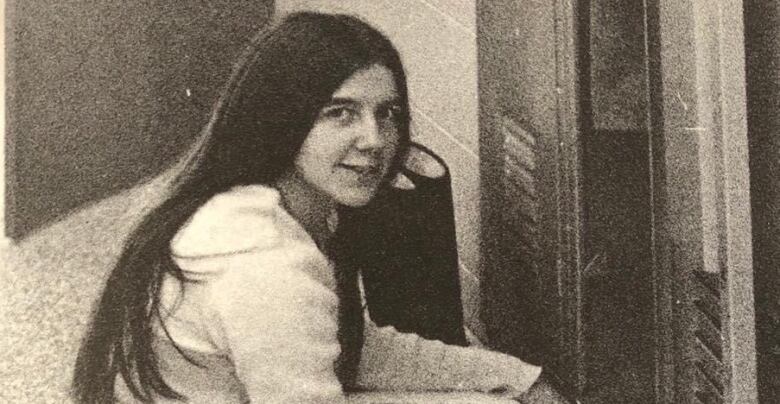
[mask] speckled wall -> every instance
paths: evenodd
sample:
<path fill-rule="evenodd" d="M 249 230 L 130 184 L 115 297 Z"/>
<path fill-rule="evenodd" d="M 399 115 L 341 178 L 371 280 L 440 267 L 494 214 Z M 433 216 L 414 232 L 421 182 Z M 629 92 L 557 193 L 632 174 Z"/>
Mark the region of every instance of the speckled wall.
<path fill-rule="evenodd" d="M 266 23 L 273 8 L 272 0 L 191 2 L 155 1 L 16 0 L 7 2 L 7 150 L 7 233 L 16 239 L 84 204 L 107 196 L 158 173 L 175 159 L 196 136 L 238 50 L 254 29 Z"/>
<path fill-rule="evenodd" d="M 412 109 L 414 138 L 442 156 L 449 166 L 452 176 L 464 306 L 466 320 L 472 330 L 479 336 L 481 326 L 476 314 L 479 291 L 479 245 L 480 223 L 478 116 L 476 49 L 476 0 L 447 1 L 443 0 L 377 0 L 371 1 L 277 0 L 276 4 L 279 14 L 297 10 L 317 10 L 348 13 L 361 16 L 384 32 L 398 48 L 407 71 Z"/>

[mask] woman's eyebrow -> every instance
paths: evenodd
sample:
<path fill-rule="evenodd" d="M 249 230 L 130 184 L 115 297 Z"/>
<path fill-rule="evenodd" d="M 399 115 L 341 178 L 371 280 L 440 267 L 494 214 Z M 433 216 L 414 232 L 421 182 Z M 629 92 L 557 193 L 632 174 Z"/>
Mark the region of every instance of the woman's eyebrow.
<path fill-rule="evenodd" d="M 395 97 L 384 101 L 379 104 L 380 107 L 395 106 L 400 106 L 402 103 L 400 97 Z"/>
<path fill-rule="evenodd" d="M 352 105 L 356 105 L 361 103 L 357 100 L 352 98 L 344 97 L 334 97 L 328 102 L 327 107 L 333 106 Z M 383 107 L 395 105 L 400 105 L 401 101 L 400 97 L 395 97 L 390 99 L 385 100 L 378 104 L 379 106 Z"/>
<path fill-rule="evenodd" d="M 353 105 L 358 104 L 358 101 L 354 99 L 350 98 L 340 97 L 335 97 L 330 100 L 326 106 L 334 106 L 349 105 Z"/>

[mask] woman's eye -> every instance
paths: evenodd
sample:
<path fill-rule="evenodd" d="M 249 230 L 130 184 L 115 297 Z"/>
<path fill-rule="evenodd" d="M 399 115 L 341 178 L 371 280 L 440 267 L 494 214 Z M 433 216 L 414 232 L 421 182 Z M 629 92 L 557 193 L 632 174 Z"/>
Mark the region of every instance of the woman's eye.
<path fill-rule="evenodd" d="M 390 106 L 383 109 L 379 111 L 378 117 L 379 119 L 396 121 L 400 118 L 402 114 L 402 110 L 400 106 L 394 105 L 395 106 Z"/>
<path fill-rule="evenodd" d="M 353 121 L 357 114 L 354 110 L 346 107 L 334 107 L 336 108 L 331 108 L 324 111 L 323 116 L 329 119 L 334 120 L 340 124 L 347 124 Z"/>

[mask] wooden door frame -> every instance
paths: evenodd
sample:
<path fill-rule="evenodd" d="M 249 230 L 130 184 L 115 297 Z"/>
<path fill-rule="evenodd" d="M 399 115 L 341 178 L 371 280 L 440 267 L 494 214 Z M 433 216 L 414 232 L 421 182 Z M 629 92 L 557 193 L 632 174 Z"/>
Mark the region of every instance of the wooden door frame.
<path fill-rule="evenodd" d="M 681 402 L 692 396 L 684 338 L 686 331 L 685 305 L 688 298 L 684 287 L 686 274 L 695 270 L 721 274 L 723 361 L 725 365 L 725 403 L 748 403 L 757 401 L 755 357 L 752 250 L 748 160 L 742 0 L 646 0 L 649 104 L 648 125 L 651 130 L 651 149 L 654 219 L 654 283 L 658 329 L 656 342 L 656 402 L 666 403 Z"/>
<path fill-rule="evenodd" d="M 588 126 L 583 102 L 585 93 L 590 91 L 587 80 L 581 78 L 590 75 L 587 64 L 588 57 L 581 53 L 588 49 L 589 27 L 582 22 L 589 21 L 589 0 L 555 0 L 555 11 L 556 63 L 558 138 L 558 165 L 556 184 L 558 190 L 556 207 L 557 225 L 556 231 L 557 241 L 555 280 L 543 279 L 542 284 L 557 285 L 561 297 L 560 308 L 561 327 L 558 344 L 564 358 L 559 359 L 568 366 L 559 370 L 561 379 L 568 379 L 568 383 L 576 396 L 580 396 L 586 384 L 584 337 L 582 311 L 583 283 L 584 221 L 581 199 L 582 177 L 582 147 L 581 138 L 584 128 Z"/>

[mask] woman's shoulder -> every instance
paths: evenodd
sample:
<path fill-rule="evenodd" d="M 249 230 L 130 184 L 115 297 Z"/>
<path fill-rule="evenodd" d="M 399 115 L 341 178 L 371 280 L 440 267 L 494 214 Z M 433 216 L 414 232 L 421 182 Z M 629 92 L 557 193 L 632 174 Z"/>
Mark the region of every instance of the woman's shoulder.
<path fill-rule="evenodd" d="M 179 267 L 196 278 L 207 274 L 222 273 L 225 268 L 235 268 L 230 272 L 240 272 L 247 276 L 272 276 L 279 277 L 304 275 L 329 288 L 334 285 L 328 261 L 298 223 L 286 211 L 281 204 L 279 192 L 275 188 L 259 185 L 237 187 L 213 197 L 197 210 L 173 238 L 170 247 L 172 257 Z M 239 271 L 242 267 L 250 272 Z M 260 266 L 265 270 L 256 271 Z"/>
<path fill-rule="evenodd" d="M 280 196 L 276 189 L 261 185 L 250 185 L 236 187 L 214 196 L 196 211 L 171 240 L 170 249 L 174 258 L 201 258 L 232 254 L 254 250 L 270 249 L 281 244 L 285 232 L 283 228 L 284 222 L 279 220 Z"/>

